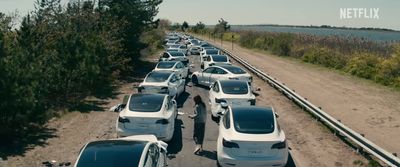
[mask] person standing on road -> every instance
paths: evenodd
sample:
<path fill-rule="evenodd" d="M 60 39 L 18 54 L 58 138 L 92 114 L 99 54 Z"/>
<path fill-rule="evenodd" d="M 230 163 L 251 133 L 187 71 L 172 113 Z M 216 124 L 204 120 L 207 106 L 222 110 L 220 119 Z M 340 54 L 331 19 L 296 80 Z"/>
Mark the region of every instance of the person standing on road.
<path fill-rule="evenodd" d="M 205 132 L 205 125 L 207 116 L 206 107 L 205 103 L 203 101 L 199 95 L 198 95 L 194 97 L 195 106 L 194 113 L 193 115 L 189 115 L 189 119 L 190 118 L 194 119 L 194 127 L 193 138 L 195 142 L 196 146 L 194 152 L 194 154 L 197 154 L 203 151 L 202 145 L 203 145 L 204 136 Z"/>

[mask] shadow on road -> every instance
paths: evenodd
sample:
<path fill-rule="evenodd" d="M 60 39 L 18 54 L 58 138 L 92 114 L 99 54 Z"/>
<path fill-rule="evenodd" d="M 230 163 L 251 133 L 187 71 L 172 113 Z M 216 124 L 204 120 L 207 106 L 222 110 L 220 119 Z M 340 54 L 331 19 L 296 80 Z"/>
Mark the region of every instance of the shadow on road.
<path fill-rule="evenodd" d="M 177 106 L 178 108 L 182 108 L 184 104 L 187 100 L 190 95 L 191 94 L 187 92 L 183 92 L 176 100 L 177 102 Z"/>
<path fill-rule="evenodd" d="M 212 151 L 204 150 L 202 152 L 197 155 L 200 156 L 205 157 L 212 160 L 217 160 L 217 155 L 216 151 Z"/>
<path fill-rule="evenodd" d="M 7 160 L 7 157 L 12 156 L 25 154 L 28 150 L 32 149 L 36 146 L 41 146 L 43 147 L 47 145 L 47 139 L 57 137 L 54 132 L 58 131 L 55 129 L 43 127 L 30 127 L 23 131 L 20 135 L 14 134 L 17 136 L 5 136 L 0 138 L 0 143 L 2 143 L 0 146 L 0 156 L 3 160 Z"/>
<path fill-rule="evenodd" d="M 182 136 L 182 127 L 183 121 L 181 119 L 177 119 L 175 122 L 175 124 L 174 135 L 172 139 L 168 144 L 167 150 L 168 154 L 175 154 L 179 153 L 182 149 L 183 145 Z"/>
<path fill-rule="evenodd" d="M 296 164 L 295 164 L 290 152 L 289 151 L 288 160 L 286 166 L 287 167 L 296 167 Z"/>

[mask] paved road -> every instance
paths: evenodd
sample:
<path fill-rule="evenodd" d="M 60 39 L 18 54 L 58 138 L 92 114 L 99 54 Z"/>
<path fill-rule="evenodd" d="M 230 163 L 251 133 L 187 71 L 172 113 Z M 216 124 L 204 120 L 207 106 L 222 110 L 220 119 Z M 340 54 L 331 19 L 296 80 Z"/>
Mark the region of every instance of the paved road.
<path fill-rule="evenodd" d="M 178 99 L 178 106 L 180 106 L 179 111 L 185 113 L 184 115 L 179 115 L 175 131 L 174 138 L 168 147 L 168 152 L 173 155 L 169 162 L 169 166 L 178 167 L 185 167 L 189 166 L 196 167 L 205 167 L 216 166 L 216 152 L 218 133 L 218 125 L 212 121 L 210 115 L 208 115 L 207 119 L 205 137 L 203 148 L 205 152 L 201 155 L 197 155 L 193 154 L 195 144 L 192 138 L 193 132 L 193 120 L 187 117 L 188 115 L 193 113 L 193 105 L 194 107 L 193 96 L 200 95 L 207 106 L 207 110 L 211 109 L 208 103 L 208 88 L 202 87 L 190 86 L 193 84 L 189 83 L 186 89 L 187 93 Z M 199 70 L 199 64 L 200 60 L 198 56 L 190 56 L 190 60 L 195 66 L 191 71 L 193 72 Z M 295 166 L 291 158 L 288 166 Z"/>

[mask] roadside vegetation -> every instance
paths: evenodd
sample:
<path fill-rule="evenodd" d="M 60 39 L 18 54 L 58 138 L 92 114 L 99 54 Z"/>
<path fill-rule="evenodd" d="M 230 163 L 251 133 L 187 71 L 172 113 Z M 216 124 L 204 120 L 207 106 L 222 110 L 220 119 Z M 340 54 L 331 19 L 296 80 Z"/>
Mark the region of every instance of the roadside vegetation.
<path fill-rule="evenodd" d="M 71 1 L 66 7 L 61 6 L 60 0 L 36 0 L 35 10 L 24 16 L 21 25 L 16 29 L 12 27 L 13 18 L 4 14 L 0 14 L 0 129 L 1 140 L 4 145 L 15 144 L 21 139 L 34 129 L 38 129 L 61 110 L 79 110 L 79 106 L 86 97 L 91 96 L 102 98 L 110 97 L 116 80 L 127 74 L 132 76 L 132 71 L 139 67 L 140 52 L 146 47 L 151 53 L 160 48 L 164 36 L 163 31 L 156 29 L 159 21 L 153 21 L 162 0 L 118 0 L 102 1 L 98 6 L 92 1 L 85 1 L 79 4 Z"/>
<path fill-rule="evenodd" d="M 225 20 L 221 19 L 214 28 L 207 28 L 204 26 L 199 26 L 200 22 L 190 29 L 191 32 L 220 39 L 231 42 L 232 41 L 246 48 L 263 50 L 279 56 L 284 56 L 296 58 L 308 63 L 315 64 L 345 72 L 358 77 L 368 79 L 374 81 L 383 85 L 400 88 L 400 43 L 394 43 L 376 42 L 362 39 L 350 38 L 346 38 L 335 36 L 319 36 L 303 34 L 268 32 L 242 31 L 230 31 L 229 26 Z"/>

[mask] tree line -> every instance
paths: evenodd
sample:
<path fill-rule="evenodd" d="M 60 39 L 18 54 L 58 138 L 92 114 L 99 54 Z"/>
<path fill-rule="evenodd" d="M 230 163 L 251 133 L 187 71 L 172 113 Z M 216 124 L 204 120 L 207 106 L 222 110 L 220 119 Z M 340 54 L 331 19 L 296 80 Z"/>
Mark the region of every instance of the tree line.
<path fill-rule="evenodd" d="M 61 5 L 60 0 L 36 0 L 35 9 L 23 18 L 20 27 L 16 29 L 11 28 L 12 18 L 4 14 L 0 13 L 0 130 L 2 140 L 11 140 L 16 137 L 23 134 L 32 127 L 41 126 L 60 109 L 71 108 L 78 104 L 87 96 L 100 96 L 111 87 L 115 80 L 126 74 L 131 74 L 137 65 L 140 57 L 140 51 L 150 44 L 143 42 L 142 34 L 149 30 L 157 27 L 158 23 L 154 18 L 158 12 L 158 6 L 163 0 L 116 0 L 100 1 L 97 5 L 94 1 L 72 2 L 68 3 L 65 7 Z M 147 42 L 158 42 L 147 39 Z"/>

